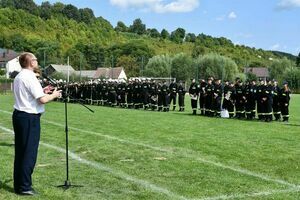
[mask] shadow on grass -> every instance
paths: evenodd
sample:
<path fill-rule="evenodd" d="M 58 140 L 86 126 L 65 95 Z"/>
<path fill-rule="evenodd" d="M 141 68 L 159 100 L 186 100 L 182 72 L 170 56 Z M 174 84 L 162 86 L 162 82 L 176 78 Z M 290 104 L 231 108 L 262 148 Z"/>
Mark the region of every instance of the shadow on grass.
<path fill-rule="evenodd" d="M 7 180 L 6 180 L 2 182 L 1 180 L 0 185 L 0 189 L 3 189 L 9 192 L 14 193 L 14 189 L 7 184 L 13 180 L 11 179 Z"/>
<path fill-rule="evenodd" d="M 15 145 L 12 143 L 8 143 L 2 142 L 1 141 L 0 146 L 5 147 L 13 147 Z"/>

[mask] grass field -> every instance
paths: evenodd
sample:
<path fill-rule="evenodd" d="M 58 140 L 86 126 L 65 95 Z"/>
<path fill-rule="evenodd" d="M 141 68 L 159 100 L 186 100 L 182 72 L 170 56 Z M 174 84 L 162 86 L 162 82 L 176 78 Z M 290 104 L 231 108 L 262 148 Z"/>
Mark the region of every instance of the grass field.
<path fill-rule="evenodd" d="M 164 113 L 148 111 L 91 106 L 95 113 L 91 113 L 83 107 L 77 104 L 69 104 L 70 173 L 71 183 L 84 186 L 71 188 L 65 191 L 55 186 L 65 183 L 65 161 L 64 104 L 55 102 L 46 105 L 46 112 L 42 117 L 42 132 L 37 165 L 33 177 L 34 188 L 38 191 L 40 195 L 30 199 L 157 199 L 188 199 L 212 200 L 223 199 L 270 199 L 295 200 L 300 198 L 300 95 L 294 95 L 291 102 L 290 111 L 291 118 L 289 124 L 278 122 L 267 123 L 255 121 L 248 121 L 192 116 L 189 104 L 185 113 L 174 112 Z M 1 184 L 0 199 L 24 199 L 13 193 L 12 171 L 14 154 L 11 115 L 13 108 L 13 97 L 9 95 L 0 95 L 0 178 Z"/>

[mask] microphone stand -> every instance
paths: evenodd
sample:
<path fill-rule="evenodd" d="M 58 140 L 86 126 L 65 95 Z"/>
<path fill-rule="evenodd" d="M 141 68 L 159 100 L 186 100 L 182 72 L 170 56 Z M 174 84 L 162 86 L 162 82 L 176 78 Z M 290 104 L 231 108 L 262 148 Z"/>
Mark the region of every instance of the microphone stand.
<path fill-rule="evenodd" d="M 64 104 L 65 110 L 65 124 L 66 148 L 66 179 L 62 185 L 58 185 L 57 187 L 60 187 L 64 189 L 65 190 L 69 189 L 71 187 L 84 187 L 80 185 L 72 185 L 69 179 L 69 137 L 68 120 L 68 109 L 67 105 L 68 101 L 68 98 L 71 97 L 68 93 L 68 84 L 66 88 L 66 89 L 63 95 Z M 81 105 L 87 109 L 91 112 L 94 113 L 94 111 L 79 101 L 78 101 L 80 105 Z"/>

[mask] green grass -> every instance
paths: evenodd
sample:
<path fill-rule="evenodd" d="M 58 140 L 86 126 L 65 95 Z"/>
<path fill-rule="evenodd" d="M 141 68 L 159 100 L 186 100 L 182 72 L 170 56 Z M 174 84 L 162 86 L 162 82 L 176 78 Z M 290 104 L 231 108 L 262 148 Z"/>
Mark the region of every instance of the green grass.
<path fill-rule="evenodd" d="M 46 105 L 46 112 L 42 117 L 42 134 L 38 160 L 33 177 L 34 188 L 38 191 L 40 195 L 31 199 L 204 199 L 208 200 L 225 199 L 300 199 L 300 95 L 293 95 L 290 110 L 290 123 L 286 124 L 278 122 L 266 123 L 254 121 L 246 121 L 212 118 L 191 115 L 190 105 L 186 105 L 187 111 L 183 113 L 173 112 L 165 113 L 92 106 L 96 113 L 91 113 L 83 107 L 77 104 L 68 104 L 70 151 L 80 157 L 80 161 L 70 154 L 70 179 L 73 184 L 83 185 L 66 191 L 56 187 L 65 181 L 65 155 L 63 151 L 65 143 L 64 122 L 64 104 L 55 102 Z M 1 182 L 0 199 L 23 199 L 12 192 L 13 146 L 13 136 L 4 129 L 12 130 L 11 117 L 14 98 L 10 95 L 0 95 L 0 102 L 0 170 L 0 178 Z M 47 143 L 55 147 L 49 147 Z"/>

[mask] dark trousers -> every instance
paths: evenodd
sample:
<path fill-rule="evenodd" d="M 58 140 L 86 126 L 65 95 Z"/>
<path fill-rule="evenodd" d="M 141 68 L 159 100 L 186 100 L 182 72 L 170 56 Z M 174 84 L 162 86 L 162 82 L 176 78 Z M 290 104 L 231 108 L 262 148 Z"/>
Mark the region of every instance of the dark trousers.
<path fill-rule="evenodd" d="M 199 99 L 199 103 L 202 116 L 203 115 L 205 111 L 205 96 L 202 94 L 201 94 Z"/>
<path fill-rule="evenodd" d="M 16 111 L 16 109 L 13 113 L 13 125 L 15 136 L 15 149 L 14 172 L 14 188 L 16 192 L 21 191 L 26 191 L 31 190 L 32 182 L 32 178 L 31 178 L 37 158 L 39 142 L 40 138 L 40 114 L 29 114 L 24 112 Z"/>
<path fill-rule="evenodd" d="M 173 102 L 173 107 L 175 110 L 176 104 L 176 100 L 177 96 L 176 93 L 171 93 L 170 96 L 169 102 L 170 100 L 169 105 L 171 105 L 172 103 Z"/>
<path fill-rule="evenodd" d="M 184 109 L 185 103 L 185 94 L 179 94 L 178 97 L 178 99 L 180 110 Z"/>

